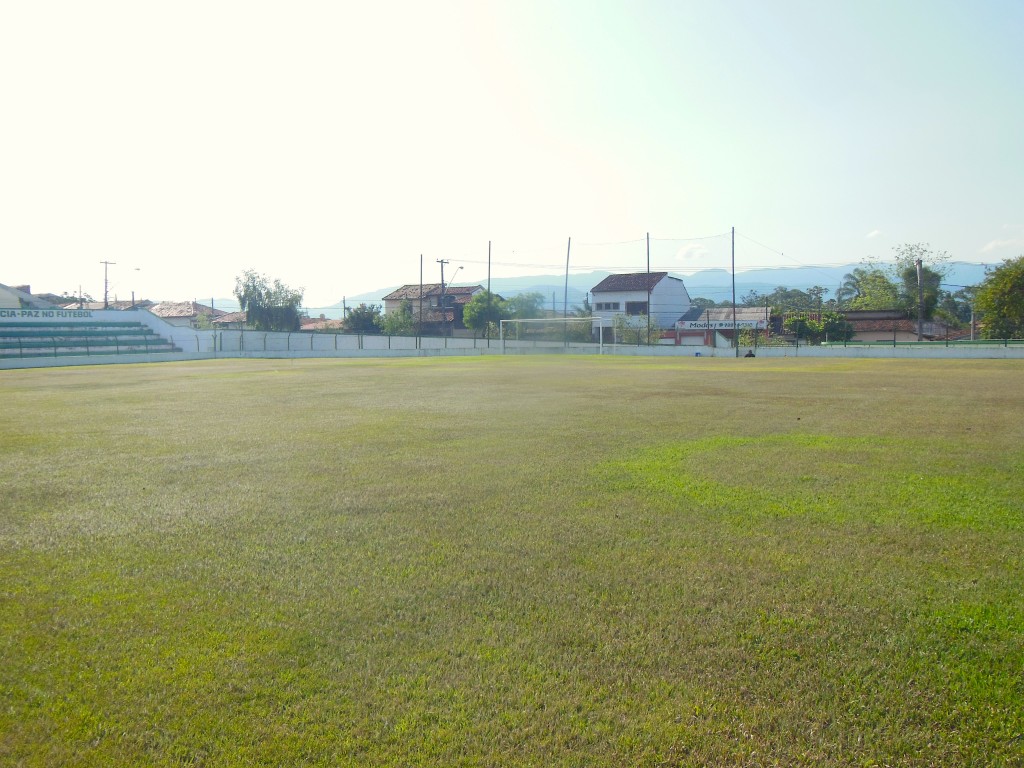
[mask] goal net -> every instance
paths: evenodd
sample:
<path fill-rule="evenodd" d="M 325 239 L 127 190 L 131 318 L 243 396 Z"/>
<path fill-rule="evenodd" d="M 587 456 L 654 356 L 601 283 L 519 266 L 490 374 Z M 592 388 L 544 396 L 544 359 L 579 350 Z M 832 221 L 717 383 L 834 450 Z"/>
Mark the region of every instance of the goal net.
<path fill-rule="evenodd" d="M 601 318 L 597 316 L 521 319 L 509 319 L 501 320 L 499 337 L 503 346 L 506 341 L 540 341 L 588 343 L 601 340 L 593 335 L 596 328 L 600 330 Z"/>

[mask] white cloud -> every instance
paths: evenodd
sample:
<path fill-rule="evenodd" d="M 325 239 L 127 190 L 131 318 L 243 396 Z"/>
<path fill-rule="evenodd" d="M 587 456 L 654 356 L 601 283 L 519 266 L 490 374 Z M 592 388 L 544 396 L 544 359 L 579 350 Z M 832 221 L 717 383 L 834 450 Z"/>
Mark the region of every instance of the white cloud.
<path fill-rule="evenodd" d="M 872 239 L 876 238 L 882 234 L 881 230 L 875 229 L 870 232 L 866 235 L 866 239 Z"/>
<path fill-rule="evenodd" d="M 1024 238 L 1014 238 L 1016 239 L 993 240 L 981 248 L 980 253 L 987 253 L 998 250 L 1009 248 L 1013 248 L 1024 247 Z"/>
<path fill-rule="evenodd" d="M 698 243 L 691 243 L 680 247 L 675 254 L 675 260 L 684 262 L 702 259 L 710 255 L 708 250 L 702 245 Z"/>

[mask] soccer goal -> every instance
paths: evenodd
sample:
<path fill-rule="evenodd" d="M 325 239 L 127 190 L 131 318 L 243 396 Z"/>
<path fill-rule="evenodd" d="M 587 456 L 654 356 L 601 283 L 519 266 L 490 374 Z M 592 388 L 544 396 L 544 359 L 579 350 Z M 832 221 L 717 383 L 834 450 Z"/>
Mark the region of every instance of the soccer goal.
<path fill-rule="evenodd" d="M 574 325 L 585 324 L 592 328 L 594 321 L 598 322 L 599 335 L 598 340 L 600 353 L 603 353 L 603 318 L 599 316 L 588 316 L 586 317 L 576 317 L 520 319 L 506 319 L 499 321 L 499 335 L 502 353 L 504 354 L 506 340 L 523 340 L 521 336 L 531 337 L 535 341 L 545 331 L 551 331 L 551 338 L 545 339 L 551 341 L 558 341 L 559 329 L 561 329 L 562 340 L 566 339 L 568 329 Z"/>

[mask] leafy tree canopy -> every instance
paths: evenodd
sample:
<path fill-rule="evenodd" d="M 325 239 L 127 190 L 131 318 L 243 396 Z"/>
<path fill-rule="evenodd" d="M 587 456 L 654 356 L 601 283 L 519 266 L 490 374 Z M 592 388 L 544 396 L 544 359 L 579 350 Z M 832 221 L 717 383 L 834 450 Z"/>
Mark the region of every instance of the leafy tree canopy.
<path fill-rule="evenodd" d="M 785 330 L 812 344 L 819 344 L 823 341 L 842 341 L 851 339 L 853 334 L 852 326 L 838 313 L 825 311 L 821 313 L 820 320 L 805 313 L 795 314 L 786 319 L 784 326 Z"/>
<path fill-rule="evenodd" d="M 660 336 L 660 331 L 656 329 L 650 329 L 647 316 L 643 314 L 631 316 L 619 313 L 613 317 L 613 330 L 615 339 L 618 343 L 639 345 L 657 341 Z"/>
<path fill-rule="evenodd" d="M 822 308 L 823 298 L 828 290 L 817 285 L 806 291 L 780 286 L 767 295 L 758 295 L 759 300 L 755 303 L 747 306 L 762 306 L 766 303 L 779 313 L 785 312 L 816 311 Z"/>
<path fill-rule="evenodd" d="M 926 243 L 906 243 L 893 247 L 895 264 L 893 270 L 895 276 L 901 275 L 909 268 L 914 267 L 917 260 L 921 260 L 922 264 L 943 277 L 948 273 L 951 256 L 947 251 L 932 251 L 930 245 Z"/>
<path fill-rule="evenodd" d="M 898 287 L 883 268 L 869 262 L 862 267 L 857 267 L 845 275 L 836 293 L 837 304 L 844 309 L 857 310 L 873 310 L 894 309 L 899 306 Z"/>
<path fill-rule="evenodd" d="M 577 317 L 592 317 L 593 313 L 593 308 L 588 298 L 585 297 L 582 304 L 575 306 L 572 311 L 572 314 Z"/>
<path fill-rule="evenodd" d="M 395 312 L 378 315 L 374 320 L 382 333 L 392 336 L 411 335 L 415 332 L 415 325 L 412 306 L 408 299 L 404 299 Z"/>
<path fill-rule="evenodd" d="M 908 311 L 911 317 L 916 318 L 918 314 L 919 304 L 923 312 L 922 317 L 928 321 L 932 318 L 940 299 L 942 274 L 929 267 L 921 265 L 920 281 L 915 263 L 903 269 L 900 274 L 899 295 L 899 304 Z"/>
<path fill-rule="evenodd" d="M 475 330 L 487 330 L 490 326 L 498 323 L 502 320 L 511 317 L 506 301 L 500 296 L 484 290 L 475 294 L 463 309 L 463 322 L 466 327 Z"/>
<path fill-rule="evenodd" d="M 379 320 L 381 316 L 381 310 L 379 305 L 362 303 L 348 311 L 342 323 L 343 328 L 348 332 L 359 333 L 377 333 L 379 329 Z"/>
<path fill-rule="evenodd" d="M 691 298 L 691 307 L 698 307 L 702 309 L 713 308 L 720 306 L 714 300 L 702 297 Z M 755 303 L 761 303 L 762 296 L 755 291 L 751 291 L 748 295 L 749 297 L 752 293 L 759 300 Z"/>
<path fill-rule="evenodd" d="M 1024 338 L 1024 254 L 1014 259 L 1009 259 L 987 273 L 985 280 L 977 290 L 975 307 L 982 315 L 982 336 L 986 338 Z"/>
<path fill-rule="evenodd" d="M 267 277 L 250 269 L 237 277 L 234 293 L 239 302 L 240 310 L 246 312 L 246 320 L 248 325 L 258 330 L 273 331 L 297 331 L 300 327 L 300 308 L 303 296 L 303 289 L 293 289 L 276 279 L 271 283 Z"/>
<path fill-rule="evenodd" d="M 544 295 L 538 292 L 529 292 L 527 293 L 522 293 L 508 300 L 506 304 L 509 314 L 512 319 L 530 319 L 542 317 L 543 313 Z"/>
<path fill-rule="evenodd" d="M 864 266 L 859 266 L 845 275 L 836 296 L 839 305 L 847 309 L 895 309 L 899 307 L 899 287 L 889 278 L 889 274 L 881 267 L 869 263 Z"/>

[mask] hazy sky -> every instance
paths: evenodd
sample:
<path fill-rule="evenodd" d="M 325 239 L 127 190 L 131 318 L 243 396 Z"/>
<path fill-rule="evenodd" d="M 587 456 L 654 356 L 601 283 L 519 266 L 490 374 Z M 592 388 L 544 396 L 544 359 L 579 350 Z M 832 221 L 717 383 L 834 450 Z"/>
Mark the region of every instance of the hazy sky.
<path fill-rule="evenodd" d="M 0 3 L 0 283 L 30 283 L 35 291 L 103 293 L 103 260 L 110 261 L 111 294 L 175 300 L 230 296 L 236 275 L 250 267 L 306 291 L 307 307 L 418 279 L 437 282 L 442 258 L 457 283 L 484 282 L 490 239 L 493 277 L 564 271 L 569 236 L 571 270 L 639 271 L 647 267 L 645 232 L 652 236 L 651 269 L 686 272 L 730 265 L 728 229 L 737 227 L 736 268 L 848 263 L 890 257 L 895 243 L 926 242 L 962 261 L 993 263 L 1024 253 L 1024 8 L 1023 0 L 781 0 L 358 2 L 25 0 Z"/>

